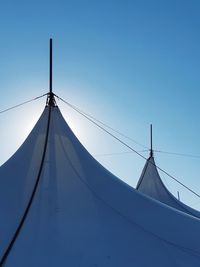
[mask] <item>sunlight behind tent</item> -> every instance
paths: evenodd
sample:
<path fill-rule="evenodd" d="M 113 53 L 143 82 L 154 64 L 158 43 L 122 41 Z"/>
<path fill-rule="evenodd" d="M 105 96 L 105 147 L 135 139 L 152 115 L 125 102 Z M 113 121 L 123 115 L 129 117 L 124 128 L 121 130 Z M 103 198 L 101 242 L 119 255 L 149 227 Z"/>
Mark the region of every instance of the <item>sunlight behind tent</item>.
<path fill-rule="evenodd" d="M 26 267 L 46 266 L 51 267 L 59 266 L 82 267 L 94 266 L 99 267 L 139 267 L 170 267 L 200 267 L 200 242 L 198 234 L 200 230 L 200 221 L 195 213 L 187 213 L 184 208 L 180 210 L 180 201 L 170 197 L 178 207 L 160 199 L 160 195 L 169 195 L 157 172 L 157 168 L 180 184 L 182 183 L 155 164 L 152 158 L 153 153 L 151 141 L 150 160 L 147 160 L 139 183 L 146 190 L 136 190 L 121 180 L 109 171 L 91 156 L 70 128 L 64 118 L 57 103 L 57 98 L 69 106 L 108 136 L 136 154 L 141 159 L 146 160 L 146 157 L 106 128 L 105 124 L 88 115 L 53 92 L 52 81 L 52 38 L 50 41 L 49 92 L 30 101 L 34 101 L 45 96 L 46 100 L 41 116 L 22 145 L 16 152 L 0 169 L 0 234 L 1 238 L 0 247 L 0 266 L 11 267 L 15 266 Z M 32 108 L 25 114 L 20 116 L 20 120 L 17 126 L 26 125 L 20 132 L 20 136 L 33 124 L 38 114 L 33 113 Z M 80 132 L 82 126 L 72 117 L 70 126 Z M 150 179 L 158 181 L 155 185 L 157 195 L 149 195 L 152 191 L 152 183 L 148 187 Z M 90 134 L 86 131 L 92 127 L 85 127 L 82 138 L 90 139 Z M 96 142 L 102 144 L 99 138 Z M 193 191 L 196 196 L 200 196 Z"/>

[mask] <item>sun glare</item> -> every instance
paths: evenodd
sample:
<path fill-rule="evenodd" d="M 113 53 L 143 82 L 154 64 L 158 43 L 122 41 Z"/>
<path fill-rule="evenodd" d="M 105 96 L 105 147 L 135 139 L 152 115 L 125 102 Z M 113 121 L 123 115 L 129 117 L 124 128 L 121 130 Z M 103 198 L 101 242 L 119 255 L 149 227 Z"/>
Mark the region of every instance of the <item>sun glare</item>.
<path fill-rule="evenodd" d="M 34 105 L 25 106 L 21 108 L 11 111 L 2 115 L 1 120 L 2 125 L 4 125 L 1 132 L 2 140 L 2 149 L 3 153 L 1 153 L 0 158 L 0 164 L 1 164 L 8 160 L 16 151 L 22 144 L 25 140 L 33 128 L 41 114 L 42 110 L 41 105 L 38 103 L 34 103 Z"/>

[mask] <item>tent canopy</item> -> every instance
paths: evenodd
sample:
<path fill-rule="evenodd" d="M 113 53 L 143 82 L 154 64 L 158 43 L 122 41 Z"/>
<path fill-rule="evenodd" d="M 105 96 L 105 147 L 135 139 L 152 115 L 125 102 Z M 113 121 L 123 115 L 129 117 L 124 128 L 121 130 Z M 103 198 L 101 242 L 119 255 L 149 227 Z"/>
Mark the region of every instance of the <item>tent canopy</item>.
<path fill-rule="evenodd" d="M 81 267 L 161 267 L 200 267 L 200 261 L 200 220 L 178 210 L 174 209 L 143 194 L 132 188 L 113 175 L 97 162 L 80 143 L 63 118 L 59 109 L 56 105 L 52 88 L 52 39 L 50 39 L 50 90 L 47 100 L 47 104 L 41 116 L 33 129 L 23 144 L 17 151 L 5 164 L 0 167 L 0 266 L 11 267 L 15 266 L 26 267 L 53 267 L 58 266 Z"/>
<path fill-rule="evenodd" d="M 200 266 L 200 240 L 198 234 L 200 230 L 200 221 L 193 217 L 165 205 L 143 194 L 132 188 L 113 175 L 97 162 L 80 143 L 63 118 L 58 107 L 53 104 L 45 106 L 44 111 L 29 136 L 18 150 L 0 169 L 0 250 L 1 264 L 7 267 L 18 266 L 22 267 L 59 266 L 82 267 L 95 266 L 106 267 L 139 266 L 143 267 L 156 266 L 170 267 Z"/>

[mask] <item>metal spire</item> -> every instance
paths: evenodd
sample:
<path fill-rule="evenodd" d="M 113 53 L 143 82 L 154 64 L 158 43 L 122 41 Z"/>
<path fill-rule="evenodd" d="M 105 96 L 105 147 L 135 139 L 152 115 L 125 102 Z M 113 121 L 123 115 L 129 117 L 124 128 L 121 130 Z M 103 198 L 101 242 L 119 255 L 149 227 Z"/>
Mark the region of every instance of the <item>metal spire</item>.
<path fill-rule="evenodd" d="M 50 38 L 50 44 L 49 42 L 50 47 L 49 54 L 49 91 L 47 99 L 47 105 L 50 106 L 55 106 L 56 104 L 53 91 L 52 90 L 52 38 Z"/>
<path fill-rule="evenodd" d="M 52 93 L 52 38 L 50 38 L 50 47 L 49 62 L 49 91 L 51 95 Z"/>
<path fill-rule="evenodd" d="M 153 150 L 152 137 L 152 124 L 150 124 L 150 157 L 154 156 L 153 155 Z"/>

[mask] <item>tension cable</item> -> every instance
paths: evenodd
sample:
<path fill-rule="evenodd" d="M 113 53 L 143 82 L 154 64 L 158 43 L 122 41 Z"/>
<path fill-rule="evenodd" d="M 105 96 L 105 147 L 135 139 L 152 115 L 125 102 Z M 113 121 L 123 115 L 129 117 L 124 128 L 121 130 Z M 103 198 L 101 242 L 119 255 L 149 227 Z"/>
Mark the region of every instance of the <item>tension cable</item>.
<path fill-rule="evenodd" d="M 115 139 L 128 148 L 146 161 L 148 160 L 148 159 L 133 148 L 129 145 L 127 144 L 116 136 L 110 132 L 102 126 L 97 123 L 97 121 L 94 121 L 92 118 L 92 116 L 88 116 L 85 112 L 83 112 L 75 106 L 73 105 L 61 98 L 56 95 L 55 96 L 73 109 L 84 117 L 95 125 L 101 129 L 109 135 Z M 195 195 L 200 198 L 200 194 L 197 193 L 181 182 L 176 178 L 160 167 L 150 161 L 148 162 L 153 165 L 159 170 L 175 181 L 189 191 Z"/>
<path fill-rule="evenodd" d="M 43 97 L 47 95 L 48 94 L 43 94 L 43 95 L 36 97 L 32 99 L 28 100 L 16 105 L 0 111 L 0 114 L 4 113 L 11 110 L 26 104 L 34 101 Z"/>

